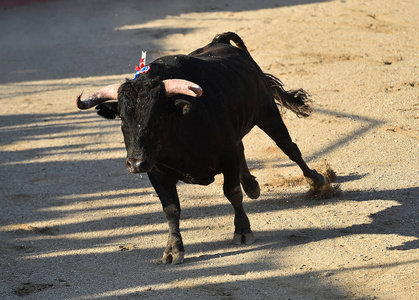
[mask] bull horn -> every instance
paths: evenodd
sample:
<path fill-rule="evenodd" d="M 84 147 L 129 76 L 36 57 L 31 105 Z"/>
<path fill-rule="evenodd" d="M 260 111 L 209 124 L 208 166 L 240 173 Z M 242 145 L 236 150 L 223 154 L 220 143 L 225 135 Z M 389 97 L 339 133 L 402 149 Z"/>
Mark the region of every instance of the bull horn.
<path fill-rule="evenodd" d="M 164 86 L 165 84 L 166 95 L 167 97 L 171 97 L 177 94 L 182 94 L 194 97 L 199 97 L 202 95 L 203 91 L 201 87 L 197 84 L 190 81 L 185 80 L 181 79 L 166 79 L 168 80 L 163 80 Z"/>
<path fill-rule="evenodd" d="M 113 84 L 102 88 L 84 100 L 80 100 L 83 92 L 77 96 L 76 100 L 76 104 L 79 109 L 88 109 L 106 101 L 111 100 L 117 100 L 117 93 L 119 88 L 121 84 Z"/>

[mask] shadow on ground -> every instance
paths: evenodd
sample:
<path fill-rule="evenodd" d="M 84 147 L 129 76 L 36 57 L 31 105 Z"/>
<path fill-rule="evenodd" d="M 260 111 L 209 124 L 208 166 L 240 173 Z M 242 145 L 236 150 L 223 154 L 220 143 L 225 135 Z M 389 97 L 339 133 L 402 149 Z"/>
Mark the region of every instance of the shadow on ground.
<path fill-rule="evenodd" d="M 59 0 L 14 7 L 0 7 L 0 27 L 8 29 L 0 32 L 0 38 L 2 42 L 0 68 L 2 72 L 0 84 L 17 82 L 78 77 L 101 76 L 134 73 L 134 67 L 138 62 L 142 51 L 148 50 L 150 60 L 163 55 L 160 43 L 169 35 L 178 34 L 186 34 L 194 29 L 178 28 L 147 28 L 132 30 L 117 30 L 122 27 L 141 24 L 193 12 L 201 12 L 228 11 L 233 12 L 323 2 L 319 0 L 283 1 L 257 1 L 245 5 L 240 1 L 219 2 L 195 1 L 141 1 L 125 0 L 116 2 L 112 1 L 69 1 Z M 204 45 L 191 45 L 191 50 L 200 47 Z M 209 40 L 219 32 L 209 33 Z"/>

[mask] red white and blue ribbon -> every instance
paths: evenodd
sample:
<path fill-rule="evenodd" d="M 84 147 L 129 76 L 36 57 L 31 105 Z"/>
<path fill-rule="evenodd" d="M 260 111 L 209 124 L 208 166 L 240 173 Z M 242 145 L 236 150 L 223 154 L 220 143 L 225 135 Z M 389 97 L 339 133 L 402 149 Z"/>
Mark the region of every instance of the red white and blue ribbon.
<path fill-rule="evenodd" d="M 146 51 L 142 51 L 142 56 L 140 61 L 139 66 L 135 66 L 135 71 L 136 71 L 134 79 L 136 79 L 138 75 L 146 73 L 150 70 L 150 66 L 149 65 L 145 65 L 146 57 Z"/>

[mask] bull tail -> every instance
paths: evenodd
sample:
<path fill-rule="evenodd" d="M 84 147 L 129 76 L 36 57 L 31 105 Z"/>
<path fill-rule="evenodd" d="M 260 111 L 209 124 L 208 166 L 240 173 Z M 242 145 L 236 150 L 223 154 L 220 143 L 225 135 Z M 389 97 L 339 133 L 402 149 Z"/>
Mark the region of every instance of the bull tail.
<path fill-rule="evenodd" d="M 212 42 L 215 43 L 219 43 L 230 44 L 230 41 L 233 41 L 239 49 L 241 49 L 247 52 L 248 52 L 247 48 L 244 43 L 243 41 L 236 33 L 232 32 L 227 32 L 220 34 L 216 35 Z"/>
<path fill-rule="evenodd" d="M 306 103 L 311 102 L 310 96 L 307 92 L 302 89 L 286 91 L 283 86 L 282 82 L 274 76 L 270 74 L 265 73 L 265 77 L 269 86 L 271 89 L 275 99 L 283 108 L 287 108 L 294 112 L 297 116 L 302 117 L 308 117 L 312 111 L 311 107 Z"/>

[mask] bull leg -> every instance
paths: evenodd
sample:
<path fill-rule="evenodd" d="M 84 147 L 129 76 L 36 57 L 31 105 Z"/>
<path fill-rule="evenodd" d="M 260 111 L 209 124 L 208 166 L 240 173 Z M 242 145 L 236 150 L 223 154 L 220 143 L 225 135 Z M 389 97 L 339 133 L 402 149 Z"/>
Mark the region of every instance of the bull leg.
<path fill-rule="evenodd" d="M 179 226 L 181 209 L 176 187 L 177 180 L 163 174 L 156 172 L 149 172 L 148 176 L 160 200 L 163 207 L 163 210 L 167 219 L 169 227 L 169 235 L 167 245 L 163 254 L 163 257 L 157 263 L 162 263 L 181 264 L 184 259 L 184 248 Z"/>
<path fill-rule="evenodd" d="M 239 245 L 243 243 L 248 244 L 252 244 L 254 241 L 254 236 L 250 228 L 250 223 L 248 218 L 244 210 L 242 202 L 243 200 L 243 196 L 240 184 L 239 163 L 237 155 L 235 155 L 235 159 L 229 160 L 229 165 L 223 173 L 224 177 L 224 183 L 223 188 L 224 194 L 233 206 L 235 214 L 234 221 L 235 228 L 233 240 L 233 244 Z M 235 160 L 238 163 L 234 163 Z"/>
<path fill-rule="evenodd" d="M 279 148 L 293 161 L 299 166 L 303 173 L 309 185 L 312 190 L 317 191 L 321 189 L 326 183 L 325 178 L 314 169 L 310 169 L 304 160 L 303 161 L 302 155 L 297 145 L 293 143 L 288 131 L 277 109 L 275 107 L 275 113 L 271 111 L 267 114 L 271 116 L 269 117 L 263 116 L 266 118 L 257 124 L 259 128 L 260 128 L 273 139 Z"/>
<path fill-rule="evenodd" d="M 260 195 L 260 188 L 258 183 L 253 175 L 251 175 L 247 165 L 244 153 L 244 147 L 242 141 L 238 146 L 238 150 L 240 162 L 240 181 L 245 192 L 249 198 L 253 199 L 257 199 Z"/>

